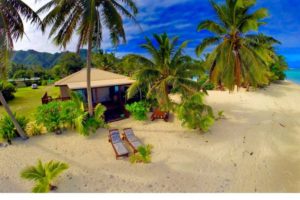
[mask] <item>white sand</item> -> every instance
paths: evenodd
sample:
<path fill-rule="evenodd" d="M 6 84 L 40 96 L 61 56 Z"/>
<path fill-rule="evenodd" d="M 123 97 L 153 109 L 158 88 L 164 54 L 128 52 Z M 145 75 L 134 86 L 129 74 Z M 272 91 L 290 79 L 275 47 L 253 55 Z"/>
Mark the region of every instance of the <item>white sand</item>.
<path fill-rule="evenodd" d="M 150 122 L 137 122 L 130 119 L 111 124 L 112 128 L 122 128 L 131 127 L 144 143 L 154 144 L 153 162 L 147 165 L 139 164 L 133 165 L 127 160 L 115 160 L 113 149 L 107 139 L 107 130 L 100 130 L 93 136 L 87 139 L 75 133 L 66 133 L 60 136 L 51 135 L 36 137 L 26 141 L 15 141 L 13 146 L 6 148 L 0 148 L 0 192 L 29 192 L 33 184 L 20 178 L 19 173 L 25 167 L 36 163 L 37 159 L 48 161 L 53 159 L 69 163 L 70 169 L 59 177 L 56 183 L 59 187 L 58 192 L 300 192 L 300 86 L 286 82 L 280 85 L 273 85 L 267 89 L 254 92 L 245 92 L 233 93 L 212 91 L 206 101 L 217 110 L 224 110 L 227 118 L 216 123 L 210 132 L 204 135 L 181 127 L 180 123 L 174 118 L 170 124 L 162 121 Z"/>

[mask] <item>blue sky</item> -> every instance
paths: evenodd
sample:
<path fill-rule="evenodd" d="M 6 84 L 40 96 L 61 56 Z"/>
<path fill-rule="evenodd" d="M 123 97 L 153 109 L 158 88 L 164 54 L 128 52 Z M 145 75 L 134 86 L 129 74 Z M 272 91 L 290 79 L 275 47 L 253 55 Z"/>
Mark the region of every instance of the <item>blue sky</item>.
<path fill-rule="evenodd" d="M 107 50 L 113 51 L 120 56 L 130 53 L 135 53 L 144 54 L 145 52 L 140 48 L 140 44 L 144 43 L 144 37 L 151 37 L 153 33 L 167 33 L 171 36 L 179 36 L 181 40 L 190 40 L 186 53 L 192 56 L 195 56 L 194 50 L 196 46 L 203 38 L 210 33 L 204 32 L 199 33 L 196 31 L 197 25 L 203 20 L 216 18 L 208 0 L 136 0 L 140 12 L 137 18 L 143 30 L 142 31 L 136 26 L 126 20 L 125 27 L 127 34 L 127 44 L 122 44 L 116 49 L 112 49 L 108 37 L 105 37 L 102 47 Z M 269 23 L 260 29 L 260 32 L 270 35 L 281 41 L 282 45 L 275 47 L 278 52 L 286 57 L 290 67 L 300 67 L 300 4 L 299 0 L 257 0 L 257 7 L 266 7 L 269 11 L 270 17 L 265 20 Z M 44 36 L 40 31 L 26 23 L 25 28 L 27 36 L 15 44 L 15 49 L 34 49 L 40 51 L 57 52 L 63 50 L 54 46 L 48 38 L 46 33 Z M 36 0 L 22 0 L 35 9 L 41 6 L 34 3 Z M 66 50 L 74 51 L 76 44 L 76 36 Z M 109 36 L 106 32 L 104 35 Z M 221 2 L 224 0 L 217 0 Z"/>

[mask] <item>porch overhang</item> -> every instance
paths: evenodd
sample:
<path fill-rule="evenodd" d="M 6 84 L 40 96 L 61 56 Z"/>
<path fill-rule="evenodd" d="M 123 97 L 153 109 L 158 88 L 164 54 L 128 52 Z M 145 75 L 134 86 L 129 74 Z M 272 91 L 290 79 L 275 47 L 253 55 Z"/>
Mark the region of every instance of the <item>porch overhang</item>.
<path fill-rule="evenodd" d="M 99 88 L 115 86 L 130 85 L 134 83 L 135 82 L 134 80 L 126 79 L 117 79 L 115 80 L 110 80 L 92 81 L 91 83 L 91 87 L 94 88 Z M 86 89 L 87 87 L 87 83 L 85 82 L 77 82 L 73 83 L 69 83 L 67 84 L 68 88 L 72 90 L 81 89 Z"/>

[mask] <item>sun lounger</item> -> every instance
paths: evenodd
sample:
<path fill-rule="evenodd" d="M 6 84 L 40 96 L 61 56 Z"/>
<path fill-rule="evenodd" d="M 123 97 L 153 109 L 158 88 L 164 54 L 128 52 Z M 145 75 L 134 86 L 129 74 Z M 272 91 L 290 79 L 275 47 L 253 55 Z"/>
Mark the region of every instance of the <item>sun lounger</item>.
<path fill-rule="evenodd" d="M 116 159 L 118 159 L 120 157 L 127 157 L 129 156 L 129 152 L 128 150 L 123 143 L 123 141 L 121 140 L 119 131 L 116 129 L 112 130 L 109 130 L 109 141 L 112 145 L 116 155 Z"/>
<path fill-rule="evenodd" d="M 169 112 L 165 112 L 158 110 L 160 109 L 155 109 L 157 110 L 154 110 L 153 115 L 152 113 L 151 120 L 153 121 L 157 119 L 162 119 L 166 122 L 168 122 L 169 118 Z"/>
<path fill-rule="evenodd" d="M 139 138 L 136 137 L 132 129 L 131 128 L 127 128 L 122 131 L 124 131 L 122 135 L 122 139 L 126 141 L 134 151 L 134 153 L 137 153 L 138 151 L 138 147 L 143 146 L 143 145 Z"/>

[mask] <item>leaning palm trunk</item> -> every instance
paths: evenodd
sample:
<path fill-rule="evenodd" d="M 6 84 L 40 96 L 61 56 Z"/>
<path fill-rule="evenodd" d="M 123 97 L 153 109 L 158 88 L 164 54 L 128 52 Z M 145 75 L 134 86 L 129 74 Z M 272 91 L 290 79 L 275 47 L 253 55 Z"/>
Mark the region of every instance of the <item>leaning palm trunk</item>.
<path fill-rule="evenodd" d="M 90 34 L 90 37 L 88 43 L 87 61 L 87 95 L 88 107 L 88 111 L 90 116 L 93 116 L 93 106 L 92 99 L 91 82 L 91 61 L 92 45 L 92 34 Z"/>
<path fill-rule="evenodd" d="M 25 140 L 29 138 L 27 136 L 17 121 L 11 110 L 8 105 L 2 93 L 2 91 L 0 91 L 0 101 L 2 105 L 11 119 L 14 125 L 17 130 L 17 131 L 22 138 L 23 139 Z"/>

